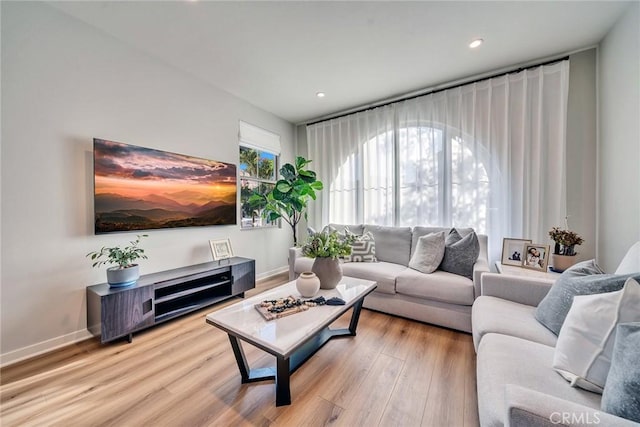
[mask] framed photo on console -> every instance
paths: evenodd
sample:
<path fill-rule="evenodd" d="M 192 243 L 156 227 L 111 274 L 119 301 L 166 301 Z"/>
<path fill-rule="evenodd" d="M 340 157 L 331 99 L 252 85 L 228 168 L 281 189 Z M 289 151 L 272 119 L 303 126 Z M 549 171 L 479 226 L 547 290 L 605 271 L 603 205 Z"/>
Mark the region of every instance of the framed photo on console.
<path fill-rule="evenodd" d="M 547 268 L 549 256 L 549 245 L 535 244 L 525 244 L 525 250 L 522 261 L 522 267 L 538 270 L 545 272 L 547 271 Z"/>
<path fill-rule="evenodd" d="M 503 245 L 501 262 L 503 265 L 522 266 L 524 257 L 524 246 L 533 242 L 529 239 L 503 238 Z"/>
<path fill-rule="evenodd" d="M 229 237 L 228 239 L 216 240 L 209 240 L 209 242 L 213 257 L 214 261 L 217 261 L 233 257 L 233 253 Z"/>

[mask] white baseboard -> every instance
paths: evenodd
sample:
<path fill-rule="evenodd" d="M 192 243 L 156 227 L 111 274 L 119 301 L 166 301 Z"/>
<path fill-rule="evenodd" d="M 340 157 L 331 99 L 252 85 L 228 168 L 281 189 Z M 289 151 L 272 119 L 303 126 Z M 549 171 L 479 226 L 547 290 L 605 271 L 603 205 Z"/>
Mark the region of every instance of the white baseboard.
<path fill-rule="evenodd" d="M 0 354 L 0 367 L 4 367 L 57 349 L 92 337 L 93 335 L 86 329 L 82 330 L 51 339 L 25 347 L 5 353 Z"/>
<path fill-rule="evenodd" d="M 25 347 L 2 354 L 0 354 L 0 367 L 4 367 L 63 347 L 92 337 L 93 336 L 87 329 L 74 332 L 69 334 L 54 338 Z M 256 276 L 256 280 L 259 280 L 288 271 L 288 266 L 285 266 L 266 272 L 260 274 Z"/>
<path fill-rule="evenodd" d="M 287 272 L 289 269 L 288 265 L 286 266 L 280 267 L 276 269 L 256 275 L 256 280 L 262 280 L 281 273 Z"/>

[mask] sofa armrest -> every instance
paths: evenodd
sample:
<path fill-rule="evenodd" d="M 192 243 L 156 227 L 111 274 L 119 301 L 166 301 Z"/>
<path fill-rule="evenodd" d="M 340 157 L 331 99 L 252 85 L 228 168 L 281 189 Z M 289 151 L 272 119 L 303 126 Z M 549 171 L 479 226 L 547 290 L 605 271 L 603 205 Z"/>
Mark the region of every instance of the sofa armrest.
<path fill-rule="evenodd" d="M 490 267 L 488 259 L 488 254 L 487 245 L 488 239 L 486 235 L 478 235 L 478 238 L 480 246 L 480 252 L 477 260 L 473 267 L 474 299 L 481 295 L 481 278 L 484 273 L 490 272 Z"/>
<path fill-rule="evenodd" d="M 296 279 L 296 274 L 294 270 L 296 257 L 297 258 L 302 256 L 302 249 L 298 247 L 290 247 L 289 250 L 288 262 L 289 264 L 289 280 L 291 281 Z"/>
<path fill-rule="evenodd" d="M 635 422 L 595 409 L 570 401 L 512 384 L 507 384 L 505 390 L 506 412 L 505 427 L 541 427 L 574 426 L 591 426 L 596 425 L 616 427 L 626 427 L 639 426 Z"/>
<path fill-rule="evenodd" d="M 492 296 L 531 306 L 537 306 L 540 302 L 544 298 L 555 281 L 554 279 L 534 278 L 529 277 L 511 276 L 506 274 L 488 273 L 483 273 L 481 280 L 481 295 Z"/>

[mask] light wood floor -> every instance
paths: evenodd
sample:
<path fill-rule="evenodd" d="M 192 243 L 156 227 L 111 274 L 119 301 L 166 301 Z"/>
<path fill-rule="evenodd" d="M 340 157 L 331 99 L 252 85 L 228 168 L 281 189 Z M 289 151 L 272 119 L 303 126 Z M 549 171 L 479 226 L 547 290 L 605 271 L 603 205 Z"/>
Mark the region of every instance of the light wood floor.
<path fill-rule="evenodd" d="M 28 361 L 7 367 L 0 372 L 0 425 L 5 426 L 37 426 L 50 425 L 73 426 L 191 426 L 218 425 L 222 426 L 257 425 L 422 426 L 478 426 L 475 375 L 475 356 L 470 335 L 366 310 L 362 312 L 356 337 L 332 340 L 291 376 L 292 405 L 275 408 L 275 388 L 272 382 L 242 384 L 226 333 L 204 323 L 206 314 L 226 304 L 202 310 L 135 335 L 132 345 L 122 341 L 101 346 L 95 338 Z M 251 366 L 272 365 L 273 357 L 245 344 L 245 351 Z M 268 282 L 259 283 L 254 293 L 286 281 L 284 275 Z M 346 326 L 350 313 L 337 321 Z"/>

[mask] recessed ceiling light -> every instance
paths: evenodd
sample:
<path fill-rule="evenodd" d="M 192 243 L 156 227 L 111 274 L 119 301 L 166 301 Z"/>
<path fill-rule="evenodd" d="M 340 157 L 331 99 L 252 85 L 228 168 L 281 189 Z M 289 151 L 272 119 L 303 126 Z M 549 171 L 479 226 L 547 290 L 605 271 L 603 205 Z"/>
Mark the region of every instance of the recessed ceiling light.
<path fill-rule="evenodd" d="M 475 48 L 479 46 L 483 43 L 483 39 L 479 38 L 472 41 L 469 45 L 470 48 Z"/>
<path fill-rule="evenodd" d="M 317 92 L 316 95 L 319 98 L 323 98 L 327 95 L 323 92 Z"/>

